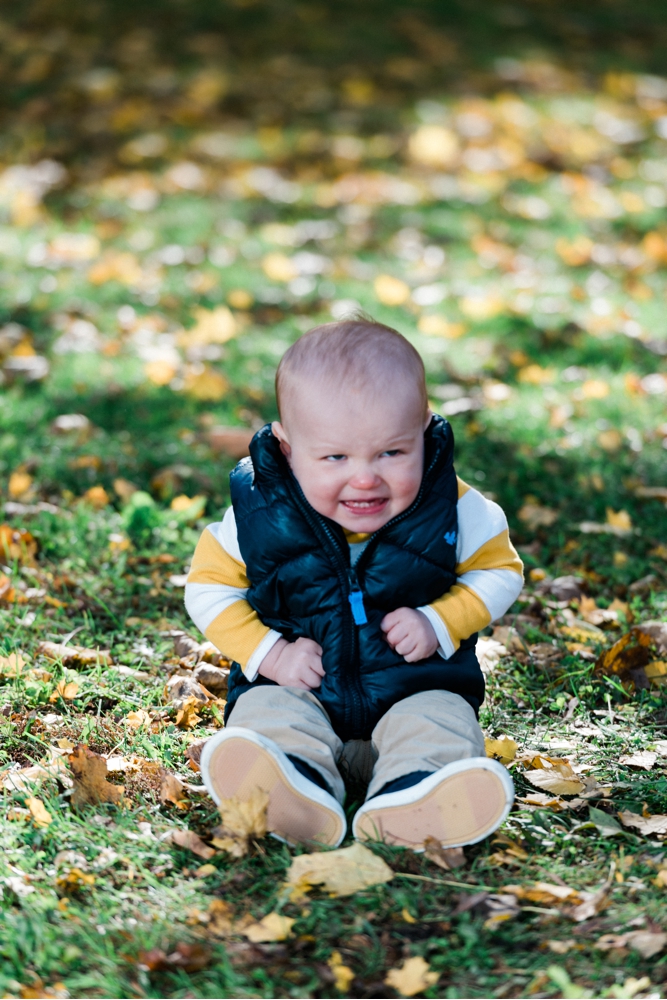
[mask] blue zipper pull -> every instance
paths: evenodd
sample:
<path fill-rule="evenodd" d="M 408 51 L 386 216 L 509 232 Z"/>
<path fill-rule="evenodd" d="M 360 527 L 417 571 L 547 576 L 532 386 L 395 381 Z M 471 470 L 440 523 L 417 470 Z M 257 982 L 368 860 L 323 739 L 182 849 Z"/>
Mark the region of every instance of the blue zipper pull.
<path fill-rule="evenodd" d="M 350 603 L 354 622 L 357 626 L 367 624 L 368 620 L 366 614 L 363 601 L 363 593 L 360 588 L 355 572 L 352 568 L 349 573 L 351 588 L 348 598 Z"/>

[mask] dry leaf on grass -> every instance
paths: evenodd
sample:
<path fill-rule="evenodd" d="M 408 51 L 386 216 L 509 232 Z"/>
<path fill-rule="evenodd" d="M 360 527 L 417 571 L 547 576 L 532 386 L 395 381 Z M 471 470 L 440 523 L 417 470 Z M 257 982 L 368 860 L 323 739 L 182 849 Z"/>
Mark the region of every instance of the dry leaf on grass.
<path fill-rule="evenodd" d="M 466 861 L 464 852 L 462 848 L 444 848 L 436 838 L 429 836 L 424 840 L 424 857 L 444 870 L 452 870 L 465 864 Z"/>
<path fill-rule="evenodd" d="M 354 971 L 343 963 L 342 957 L 339 951 L 333 951 L 327 963 L 334 977 L 334 986 L 336 990 L 346 995 L 350 986 L 355 977 Z"/>
<path fill-rule="evenodd" d="M 517 801 L 539 808 L 547 808 L 556 811 L 560 811 L 568 807 L 568 804 L 558 796 L 551 795 L 543 792 L 534 792 L 522 797 L 517 796 Z"/>
<path fill-rule="evenodd" d="M 400 968 L 390 969 L 384 981 L 386 985 L 393 987 L 401 996 L 410 997 L 417 995 L 436 983 L 439 978 L 439 973 L 431 971 L 428 963 L 420 955 L 406 960 Z"/>
<path fill-rule="evenodd" d="M 260 920 L 243 927 L 240 932 L 254 943 L 260 943 L 281 941 L 290 936 L 295 919 L 286 917 L 273 911 Z"/>
<path fill-rule="evenodd" d="M 644 959 L 648 959 L 661 952 L 667 944 L 667 933 L 638 930 L 623 934 L 607 934 L 598 939 L 595 946 L 598 950 L 607 951 L 618 948 L 628 947 L 638 952 Z"/>
<path fill-rule="evenodd" d="M 79 684 L 73 681 L 69 682 L 62 680 L 57 684 L 55 689 L 49 697 L 49 703 L 56 703 L 60 697 L 64 700 L 73 700 L 79 692 Z"/>
<path fill-rule="evenodd" d="M 245 802 L 236 797 L 221 800 L 218 807 L 223 822 L 214 828 L 212 840 L 214 846 L 229 853 L 235 857 L 242 857 L 248 852 L 250 841 L 263 838 L 267 832 L 267 810 L 269 799 L 268 793 L 258 787 Z"/>
<path fill-rule="evenodd" d="M 20 675 L 26 663 L 23 655 L 17 651 L 5 656 L 0 656 L 0 675 L 12 678 Z"/>
<path fill-rule="evenodd" d="M 59 891 L 66 894 L 69 892 L 76 891 L 86 886 L 92 886 L 95 882 L 95 876 L 82 870 L 80 867 L 73 867 L 59 876 L 56 880 L 56 886 Z"/>
<path fill-rule="evenodd" d="M 636 814 L 626 810 L 618 813 L 619 819 L 624 826 L 636 829 L 642 836 L 667 836 L 667 815 L 658 814 L 647 816 Z"/>
<path fill-rule="evenodd" d="M 649 770 L 653 767 L 657 760 L 658 755 L 654 752 L 645 750 L 647 751 L 638 751 L 628 755 L 624 755 L 619 758 L 619 763 L 623 765 Z"/>
<path fill-rule="evenodd" d="M 201 717 L 197 715 L 196 709 L 201 706 L 201 702 L 194 697 L 189 697 L 183 702 L 182 707 L 178 709 L 175 721 L 175 723 L 179 728 L 188 729 L 193 728 L 201 722 Z"/>
<path fill-rule="evenodd" d="M 142 708 L 137 710 L 131 710 L 123 720 L 126 725 L 133 729 L 138 729 L 144 726 L 149 726 L 152 720 L 150 714 Z"/>
<path fill-rule="evenodd" d="M 207 846 L 201 838 L 193 831 L 187 829 L 183 830 L 172 830 L 169 839 L 171 842 L 184 849 L 188 850 L 205 860 L 209 860 L 217 852 L 211 847 Z"/>
<path fill-rule="evenodd" d="M 503 736 L 497 739 L 485 738 L 485 752 L 487 757 L 495 757 L 503 764 L 508 764 L 515 758 L 518 748 L 517 744 L 514 740 L 507 736 Z"/>
<path fill-rule="evenodd" d="M 159 792 L 159 799 L 161 804 L 171 804 L 175 805 L 180 809 L 187 808 L 187 801 L 184 787 L 180 780 L 173 774 L 164 768 L 160 768 L 159 774 L 161 782 Z"/>
<path fill-rule="evenodd" d="M 110 667 L 113 663 L 109 650 L 99 650 L 44 641 L 39 644 L 37 652 L 51 660 L 61 662 L 66 666 L 92 666 L 100 664 Z"/>
<path fill-rule="evenodd" d="M 534 786 L 556 795 L 577 795 L 585 790 L 585 785 L 574 772 L 568 763 L 563 763 L 537 769 L 525 771 L 523 776 Z"/>
<path fill-rule="evenodd" d="M 301 898 L 312 886 L 321 886 L 333 896 L 351 895 L 373 885 L 385 883 L 393 878 L 394 872 L 382 859 L 360 843 L 356 843 L 351 847 L 303 855 L 294 858 L 288 871 L 285 886 L 292 889 L 292 899 Z"/>
<path fill-rule="evenodd" d="M 107 802 L 118 803 L 123 796 L 124 788 L 110 783 L 107 779 L 107 764 L 104 758 L 90 750 L 87 745 L 78 744 L 68 758 L 69 763 L 74 777 L 74 789 L 71 799 L 72 806 L 76 808 L 86 804 L 97 804 L 101 802 Z"/>
<path fill-rule="evenodd" d="M 212 956 L 208 948 L 199 943 L 178 943 L 173 952 L 166 954 L 160 947 L 140 952 L 138 956 L 138 967 L 144 971 L 154 971 L 173 968 L 180 969 L 190 973 L 198 971 L 206 967 L 212 960 Z"/>
<path fill-rule="evenodd" d="M 45 827 L 51 824 L 53 818 L 46 808 L 43 802 L 39 798 L 29 797 L 25 801 L 25 805 L 29 810 L 33 820 L 34 825 L 38 827 Z"/>

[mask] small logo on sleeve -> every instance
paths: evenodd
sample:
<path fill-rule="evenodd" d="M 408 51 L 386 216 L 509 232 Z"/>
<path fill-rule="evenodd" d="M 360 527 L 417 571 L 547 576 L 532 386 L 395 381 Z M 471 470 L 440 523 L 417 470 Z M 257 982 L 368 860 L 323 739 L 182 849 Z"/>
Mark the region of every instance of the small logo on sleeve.
<path fill-rule="evenodd" d="M 448 545 L 454 545 L 456 541 L 457 535 L 457 531 L 451 531 L 444 534 L 444 538 Z"/>

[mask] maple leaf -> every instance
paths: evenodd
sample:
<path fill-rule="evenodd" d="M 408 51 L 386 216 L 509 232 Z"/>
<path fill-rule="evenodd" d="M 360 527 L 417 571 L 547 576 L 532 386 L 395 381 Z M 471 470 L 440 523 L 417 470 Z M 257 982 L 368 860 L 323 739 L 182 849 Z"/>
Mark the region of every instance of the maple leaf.
<path fill-rule="evenodd" d="M 406 960 L 400 968 L 392 968 L 385 978 L 384 982 L 395 989 L 403 996 L 410 997 L 422 992 L 437 982 L 439 978 L 439 973 L 431 971 L 428 963 L 420 955 Z"/>
<path fill-rule="evenodd" d="M 68 682 L 62 680 L 57 684 L 56 688 L 49 697 L 49 703 L 56 703 L 60 697 L 64 700 L 73 700 L 79 692 L 79 686 L 75 681 Z"/>
<path fill-rule="evenodd" d="M 298 897 L 315 885 L 320 885 L 334 896 L 351 895 L 372 885 L 386 883 L 394 877 L 394 872 L 384 861 L 362 844 L 356 842 L 353 846 L 326 852 L 301 855 L 293 859 L 287 874 L 286 888 L 290 889 Z"/>
<path fill-rule="evenodd" d="M 267 812 L 269 797 L 267 791 L 257 788 L 247 800 L 242 800 L 236 797 L 221 800 L 218 807 L 223 822 L 214 829 L 212 842 L 217 848 L 227 851 L 235 857 L 242 857 L 249 851 L 250 840 L 261 839 L 267 835 Z"/>
<path fill-rule="evenodd" d="M 71 803 L 74 809 L 86 804 L 94 805 L 103 802 L 109 802 L 117 804 L 122 798 L 124 791 L 123 787 L 110 783 L 107 779 L 107 764 L 105 759 L 100 755 L 92 751 L 84 744 L 77 744 L 68 759 L 74 778 L 74 789 L 71 799 Z"/>
<path fill-rule="evenodd" d="M 181 707 L 178 709 L 175 722 L 178 727 L 184 729 L 188 729 L 193 728 L 201 722 L 201 717 L 197 715 L 196 709 L 203 704 L 196 697 L 190 696 L 183 701 Z"/>
<path fill-rule="evenodd" d="M 485 752 L 487 757 L 496 757 L 503 764 L 508 764 L 515 758 L 518 748 L 516 742 L 508 736 L 503 736 L 497 739 L 485 738 Z"/>

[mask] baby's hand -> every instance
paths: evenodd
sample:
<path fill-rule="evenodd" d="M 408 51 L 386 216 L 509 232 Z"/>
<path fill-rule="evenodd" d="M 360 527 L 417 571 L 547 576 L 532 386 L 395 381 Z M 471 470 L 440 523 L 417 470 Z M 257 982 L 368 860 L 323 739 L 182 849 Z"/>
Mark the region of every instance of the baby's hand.
<path fill-rule="evenodd" d="M 322 648 L 311 639 L 301 637 L 293 643 L 281 638 L 277 641 L 262 662 L 258 673 L 283 686 L 295 687 L 309 690 L 320 686 L 321 680 L 325 673 L 322 664 Z"/>
<path fill-rule="evenodd" d="M 386 615 L 381 623 L 381 627 L 390 646 L 409 663 L 415 662 L 434 654 L 438 648 L 439 643 L 434 630 L 426 615 L 415 609 L 404 607 L 396 610 Z"/>

